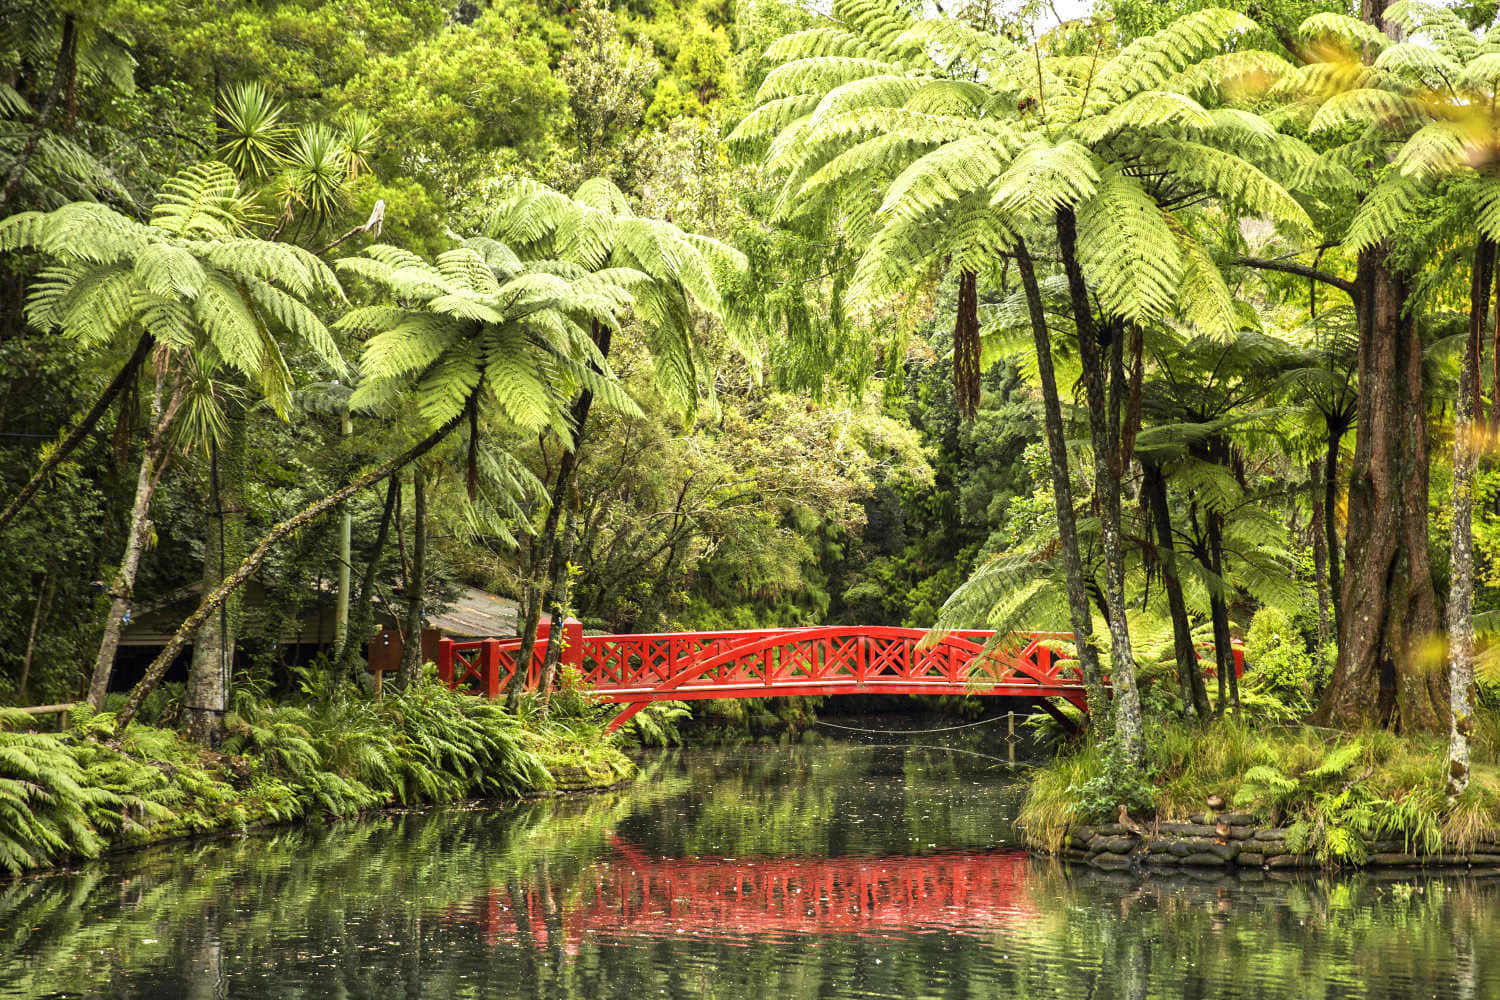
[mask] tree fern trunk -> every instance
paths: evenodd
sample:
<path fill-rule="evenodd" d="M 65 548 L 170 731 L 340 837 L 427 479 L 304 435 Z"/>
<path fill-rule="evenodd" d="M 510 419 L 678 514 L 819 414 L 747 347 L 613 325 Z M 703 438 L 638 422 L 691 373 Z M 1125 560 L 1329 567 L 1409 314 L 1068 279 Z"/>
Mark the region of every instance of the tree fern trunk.
<path fill-rule="evenodd" d="M 1211 709 L 1191 633 L 1191 627 L 1179 576 L 1165 479 L 1158 465 L 1143 460 L 1144 479 L 1143 484 L 1157 538 L 1157 549 L 1173 627 L 1175 660 L 1186 712 L 1202 720 L 1210 718 Z"/>
<path fill-rule="evenodd" d="M 1142 719 L 1124 597 L 1124 565 L 1121 535 L 1121 486 L 1118 471 L 1129 457 L 1119 455 L 1118 427 L 1119 415 L 1112 415 L 1107 392 L 1108 372 L 1085 280 L 1076 255 L 1076 221 L 1070 208 L 1057 212 L 1056 226 L 1077 332 L 1094 456 L 1095 489 L 1099 499 L 1102 549 L 1105 563 L 1105 594 L 1109 611 L 1107 620 L 1111 638 L 1111 684 L 1114 695 L 1115 735 L 1126 758 L 1137 763 L 1142 758 Z"/>
<path fill-rule="evenodd" d="M 398 677 L 398 687 L 405 691 L 419 676 L 423 665 L 422 642 L 423 617 L 422 612 L 426 581 L 426 492 L 424 471 L 418 466 L 414 466 L 412 475 L 413 495 L 413 531 L 412 566 L 407 586 L 407 601 L 403 655 Z"/>
<path fill-rule="evenodd" d="M 150 530 L 149 512 L 153 497 L 167 462 L 166 437 L 181 399 L 180 391 L 169 401 L 165 401 L 165 372 L 158 375 L 152 403 L 152 431 L 142 455 L 128 530 L 122 559 L 109 592 L 111 599 L 89 685 L 87 702 L 97 710 L 102 708 L 111 676 L 117 650 L 131 601 L 139 564 Z"/>
<path fill-rule="evenodd" d="M 1210 608 L 1214 638 L 1216 670 L 1220 679 L 1221 702 L 1220 709 L 1224 708 L 1223 700 L 1225 687 L 1228 691 L 1228 704 L 1237 715 L 1239 708 L 1238 678 L 1235 670 L 1232 638 L 1228 613 L 1227 581 L 1225 577 L 1223 551 L 1223 517 L 1218 511 L 1209 511 L 1207 518 L 1207 536 L 1209 567 L 1220 584 L 1210 592 Z"/>
<path fill-rule="evenodd" d="M 533 556 L 529 562 L 520 634 L 521 646 L 518 652 L 517 667 L 507 694 L 507 704 L 514 708 L 525 685 L 526 669 L 534 655 L 536 635 L 542 609 L 550 593 L 549 581 L 556 577 L 558 570 L 556 541 L 560 526 L 561 514 L 576 473 L 578 453 L 594 396 L 589 389 L 582 389 L 570 408 L 574 439 L 562 454 L 549 499 L 549 509 L 541 532 L 534 541 Z M 591 327 L 591 337 L 604 358 L 608 358 L 612 342 L 612 330 L 594 321 Z"/>
<path fill-rule="evenodd" d="M 223 581 L 229 566 L 236 565 L 244 554 L 244 493 L 246 433 L 246 413 L 236 406 L 230 416 L 224 451 L 212 451 L 210 485 L 211 518 L 205 543 L 202 573 L 203 594 L 209 593 Z M 204 746 L 217 743 L 223 732 L 223 716 L 227 706 L 234 661 L 240 602 L 237 594 L 226 601 L 195 638 L 189 674 L 186 701 L 189 736 Z"/>
<path fill-rule="evenodd" d="M 971 271 L 964 271 L 959 276 L 957 309 L 954 332 L 953 363 L 954 384 L 957 410 L 963 419 L 973 420 L 977 412 L 980 393 L 981 344 L 977 311 L 977 275 Z"/>
<path fill-rule="evenodd" d="M 1099 725 L 1108 715 L 1102 673 L 1093 637 L 1087 578 L 1084 573 L 1077 533 L 1068 456 L 1059 395 L 1051 354 L 1050 333 L 1047 326 L 1042 299 L 1029 252 L 1023 243 L 1017 243 L 1016 257 L 1026 299 L 1037 357 L 1038 374 L 1042 390 L 1044 421 L 1054 502 L 1063 557 L 1071 624 L 1089 706 L 1092 725 Z"/>
<path fill-rule="evenodd" d="M 568 581 L 567 566 L 570 555 L 573 514 L 570 507 L 565 517 L 563 527 L 554 544 L 556 549 L 552 556 L 553 573 L 550 583 L 549 617 L 551 625 L 543 665 L 541 682 L 543 703 L 541 716 L 545 720 L 550 708 L 550 702 L 565 636 L 564 623 L 567 617 L 568 593 Z"/>
<path fill-rule="evenodd" d="M 1470 765 L 1469 737 L 1472 729 L 1471 691 L 1474 679 L 1474 634 L 1473 617 L 1474 571 L 1472 523 L 1473 489 L 1478 457 L 1478 432 L 1484 416 L 1477 400 L 1483 335 L 1495 260 L 1495 245 L 1482 237 L 1476 249 L 1471 284 L 1471 310 L 1469 331 L 1455 405 L 1454 432 L 1453 493 L 1450 569 L 1451 584 L 1447 608 L 1449 689 L 1449 741 L 1446 790 L 1450 804 L 1455 802 L 1468 786 Z"/>
<path fill-rule="evenodd" d="M 1333 613 L 1334 633 L 1336 637 L 1341 627 L 1342 552 L 1337 525 L 1337 505 L 1339 489 L 1338 466 L 1342 439 L 1345 432 L 1330 419 L 1327 423 L 1327 437 L 1323 473 L 1323 504 L 1329 576 L 1329 590 Z"/>
<path fill-rule="evenodd" d="M 122 735 L 139 709 L 141 702 L 160 681 L 172 661 L 190 643 L 209 615 L 213 613 L 253 575 L 273 548 L 292 533 L 345 501 L 359 491 L 379 482 L 427 453 L 444 439 L 462 419 L 462 415 L 452 419 L 410 449 L 277 524 L 260 539 L 256 546 L 229 577 L 201 601 L 197 609 L 186 619 L 149 667 L 130 695 L 117 720 L 115 734 Z"/>
<path fill-rule="evenodd" d="M 1328 572 L 1330 563 L 1328 556 L 1325 523 L 1330 514 L 1325 503 L 1321 462 L 1316 459 L 1309 463 L 1309 495 L 1312 517 L 1311 531 L 1315 569 L 1315 582 L 1318 607 L 1318 648 L 1320 657 L 1331 641 L 1333 623 Z"/>

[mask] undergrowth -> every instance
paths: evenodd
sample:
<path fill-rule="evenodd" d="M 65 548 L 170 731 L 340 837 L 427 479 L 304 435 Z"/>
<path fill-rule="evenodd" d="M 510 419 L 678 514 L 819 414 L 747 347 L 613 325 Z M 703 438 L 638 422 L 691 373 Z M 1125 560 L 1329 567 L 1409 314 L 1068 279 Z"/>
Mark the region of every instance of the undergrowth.
<path fill-rule="evenodd" d="M 234 831 L 271 823 L 344 817 L 372 808 L 448 802 L 471 797 L 513 797 L 554 788 L 553 771 L 567 767 L 575 784 L 612 785 L 631 773 L 632 765 L 607 737 L 594 715 L 555 713 L 548 721 L 509 714 L 499 704 L 451 691 L 429 679 L 379 702 L 304 675 L 300 700 L 279 704 L 241 695 L 226 720 L 228 737 L 217 751 L 200 748 L 172 729 L 135 724 L 118 743 L 112 739 L 114 714 L 75 710 L 70 730 L 61 733 L 15 732 L 32 721 L 26 714 L 0 708 L 0 871 L 17 872 L 99 855 L 103 851 L 211 831 Z"/>
<path fill-rule="evenodd" d="M 1030 844 L 1050 851 L 1061 848 L 1071 827 L 1112 820 L 1123 802 L 1137 819 L 1183 820 L 1204 810 L 1209 796 L 1218 795 L 1232 809 L 1253 814 L 1260 823 L 1287 828 L 1288 850 L 1313 854 L 1326 864 L 1362 863 L 1372 840 L 1398 840 L 1414 852 L 1466 851 L 1500 830 L 1500 772 L 1493 752 L 1500 719 L 1486 718 L 1475 740 L 1475 757 L 1469 790 L 1451 810 L 1445 802 L 1443 777 L 1444 745 L 1437 739 L 1399 736 L 1383 730 L 1349 734 L 1311 727 L 1266 728 L 1223 718 L 1204 728 L 1183 723 L 1160 726 L 1147 742 L 1145 766 L 1139 770 L 1123 769 L 1107 745 L 1087 744 L 1050 762 L 1037 771 L 1017 820 Z"/>

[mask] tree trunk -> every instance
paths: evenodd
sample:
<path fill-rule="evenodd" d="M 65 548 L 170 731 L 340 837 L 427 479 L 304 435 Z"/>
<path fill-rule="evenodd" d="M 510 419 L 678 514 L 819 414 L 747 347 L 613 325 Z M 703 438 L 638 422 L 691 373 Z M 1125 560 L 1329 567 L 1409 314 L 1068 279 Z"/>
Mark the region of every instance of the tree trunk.
<path fill-rule="evenodd" d="M 1449 743 L 1446 790 L 1450 805 L 1468 788 L 1470 762 L 1469 738 L 1472 728 L 1471 690 L 1474 678 L 1474 638 L 1473 613 L 1474 571 L 1472 525 L 1473 489 L 1478 457 L 1478 433 L 1484 416 L 1477 402 L 1481 359 L 1481 342 L 1487 313 L 1496 246 L 1482 237 L 1476 249 L 1471 285 L 1471 310 L 1469 332 L 1455 404 L 1452 520 L 1451 535 L 1451 583 L 1447 609 L 1449 689 Z"/>
<path fill-rule="evenodd" d="M 73 427 L 56 448 L 49 453 L 42 464 L 17 495 L 0 514 L 0 528 L 4 527 L 30 502 L 53 471 L 84 441 L 113 402 L 131 382 L 150 352 L 154 342 L 150 334 L 141 334 L 130 357 L 89 410 Z"/>
<path fill-rule="evenodd" d="M 1233 654 L 1233 642 L 1228 614 L 1228 584 L 1224 571 L 1223 547 L 1222 543 L 1223 517 L 1219 512 L 1210 510 L 1207 515 L 1207 539 L 1210 570 L 1217 579 L 1217 585 L 1210 590 L 1210 609 L 1214 638 L 1216 670 L 1220 679 L 1221 713 L 1224 708 L 1224 689 L 1227 683 L 1229 705 L 1237 715 L 1240 709 L 1238 683 Z"/>
<path fill-rule="evenodd" d="M 1142 719 L 1124 597 L 1124 563 L 1121 538 L 1121 473 L 1129 456 L 1120 455 L 1119 415 L 1112 412 L 1106 394 L 1108 374 L 1098 327 L 1094 321 L 1085 280 L 1076 256 L 1076 221 L 1070 208 L 1056 214 L 1056 227 L 1077 332 L 1094 457 L 1095 489 L 1099 499 L 1102 550 L 1105 564 L 1105 595 L 1109 611 L 1107 620 L 1111 638 L 1111 684 L 1114 695 L 1115 735 L 1127 760 L 1138 763 L 1142 757 Z M 1112 335 L 1123 336 L 1118 329 Z"/>
<path fill-rule="evenodd" d="M 1338 465 L 1342 439 L 1345 432 L 1342 426 L 1336 426 L 1331 419 L 1327 421 L 1327 439 L 1322 481 L 1324 492 L 1323 505 L 1329 580 L 1329 591 L 1333 614 L 1334 635 L 1339 635 L 1341 627 L 1342 573 L 1342 554 L 1337 522 L 1337 505 L 1339 486 Z"/>
<path fill-rule="evenodd" d="M 244 492 L 247 413 L 237 406 L 228 416 L 228 431 L 222 453 L 216 446 L 211 450 L 210 477 L 211 518 L 205 542 L 201 592 L 208 594 L 221 584 L 230 566 L 237 564 L 244 554 L 245 506 Z M 194 640 L 186 700 L 189 738 L 203 745 L 215 745 L 222 739 L 233 668 L 240 609 L 238 594 L 222 603 L 218 614 L 209 619 Z"/>
<path fill-rule="evenodd" d="M 111 600 L 88 690 L 87 701 L 96 710 L 102 709 L 111 676 L 117 649 L 129 609 L 140 559 L 150 532 L 149 510 L 156 489 L 167 464 L 166 436 L 182 398 L 180 390 L 176 391 L 170 401 L 164 401 L 166 374 L 165 370 L 158 374 L 152 404 L 152 432 L 143 453 L 138 473 L 136 490 L 122 559 L 109 592 Z"/>
<path fill-rule="evenodd" d="M 48 571 L 44 576 L 38 595 L 28 635 L 27 643 L 20 672 L 17 690 L 20 702 L 25 705 L 29 700 L 28 686 L 30 669 L 33 662 L 37 635 L 55 590 L 55 576 Z"/>
<path fill-rule="evenodd" d="M 338 556 L 336 605 L 335 610 L 333 658 L 335 662 L 341 661 L 348 639 L 348 631 L 351 600 L 352 560 L 352 525 L 353 517 L 351 507 L 346 504 L 341 514 Z M 348 409 L 345 405 L 340 410 L 340 427 L 341 437 L 346 443 L 352 432 L 352 423 Z"/>
<path fill-rule="evenodd" d="M 1050 334 L 1046 322 L 1042 299 L 1029 252 L 1023 243 L 1017 242 L 1016 259 L 1028 306 L 1042 392 L 1045 429 L 1049 453 L 1052 488 L 1064 565 L 1071 624 L 1093 724 L 1102 724 L 1108 713 L 1102 673 L 1093 637 L 1087 578 L 1084 573 L 1077 531 L 1067 448 L 1059 394 L 1051 355 Z"/>
<path fill-rule="evenodd" d="M 550 701 L 562 650 L 569 599 L 568 590 L 568 563 L 571 553 L 571 536 L 573 528 L 573 509 L 569 507 L 562 528 L 555 543 L 555 550 L 552 557 L 554 570 L 550 583 L 549 619 L 551 624 L 544 658 L 541 683 L 543 700 L 541 716 L 545 721 L 550 708 Z"/>
<path fill-rule="evenodd" d="M 75 16 L 71 11 L 64 18 L 59 50 L 52 83 L 37 114 L 32 127 L 0 191 L 0 209 L 4 209 L 18 188 L 33 155 L 56 110 L 64 92 L 71 87 L 76 68 L 78 40 L 78 28 Z"/>
<path fill-rule="evenodd" d="M 413 529 L 412 568 L 407 584 L 407 602 L 403 656 L 398 678 L 398 686 L 404 691 L 419 678 L 423 664 L 421 637 L 423 622 L 422 608 L 426 581 L 425 571 L 426 553 L 426 497 L 424 471 L 418 466 L 414 466 L 412 475 L 413 495 Z"/>
<path fill-rule="evenodd" d="M 1165 478 L 1156 462 L 1143 461 L 1143 489 L 1146 494 L 1157 538 L 1157 549 L 1173 627 L 1175 661 L 1186 714 L 1206 721 L 1211 716 L 1211 709 L 1192 637 L 1191 628 L 1178 570 Z"/>
<path fill-rule="evenodd" d="M 1357 436 L 1348 492 L 1348 523 L 1360 528 L 1347 534 L 1340 610 L 1338 658 L 1329 688 L 1313 718 L 1319 723 L 1352 729 L 1367 725 L 1389 725 L 1408 732 L 1446 730 L 1448 687 L 1441 658 L 1431 656 L 1430 645 L 1439 630 L 1438 606 L 1430 567 L 1427 532 L 1428 452 L 1421 338 L 1404 311 L 1410 296 L 1409 280 L 1395 269 L 1384 246 L 1361 252 L 1356 281 L 1356 308 L 1359 326 Z"/>
<path fill-rule="evenodd" d="M 547 581 L 555 577 L 558 570 L 556 542 L 562 512 L 576 472 L 579 448 L 593 399 L 593 392 L 583 388 L 573 403 L 570 414 L 573 431 L 573 443 L 563 451 L 551 493 L 548 513 L 541 532 L 534 541 L 525 586 L 517 666 L 507 693 L 507 706 L 514 708 L 524 687 L 530 664 L 534 656 L 536 633 L 542 608 L 548 597 Z M 591 327 L 591 336 L 602 357 L 608 358 L 612 342 L 612 330 L 594 321 Z"/>
<path fill-rule="evenodd" d="M 201 601 L 199 606 L 184 622 L 147 669 L 141 680 L 132 691 L 116 722 L 115 736 L 122 736 L 145 698 L 160 681 L 172 661 L 193 638 L 209 616 L 245 583 L 279 542 L 326 512 L 344 502 L 358 492 L 382 480 L 420 458 L 442 441 L 457 425 L 462 418 L 460 413 L 408 450 L 272 527 L 258 542 L 256 546 L 225 581 Z"/>
<path fill-rule="evenodd" d="M 379 565 L 388 536 L 393 513 L 400 486 L 399 477 L 393 475 L 389 481 L 383 511 L 372 552 L 361 578 L 358 603 L 353 612 L 353 631 L 356 641 L 346 643 L 338 665 L 341 676 L 357 681 L 355 665 L 363 646 L 373 630 L 373 602 Z"/>
<path fill-rule="evenodd" d="M 954 384 L 957 410 L 963 419 L 972 421 L 977 413 L 980 393 L 981 344 L 977 311 L 977 274 L 971 271 L 964 271 L 959 275 L 958 298 L 954 331 L 953 362 Z"/>
<path fill-rule="evenodd" d="M 1318 649 L 1320 658 L 1331 640 L 1333 620 L 1331 612 L 1330 588 L 1328 571 L 1330 563 L 1327 548 L 1326 519 L 1331 515 L 1325 503 L 1321 462 L 1315 459 L 1309 463 L 1309 493 L 1312 519 L 1311 530 L 1315 566 L 1316 592 L 1318 607 Z"/>

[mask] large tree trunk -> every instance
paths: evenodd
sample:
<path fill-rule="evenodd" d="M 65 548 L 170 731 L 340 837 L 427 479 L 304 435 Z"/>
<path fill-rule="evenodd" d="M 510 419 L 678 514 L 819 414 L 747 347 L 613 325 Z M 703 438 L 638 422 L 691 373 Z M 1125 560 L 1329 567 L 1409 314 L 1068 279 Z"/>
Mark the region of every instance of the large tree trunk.
<path fill-rule="evenodd" d="M 548 582 L 558 573 L 556 541 L 562 512 L 576 473 L 578 454 L 593 398 L 591 390 L 582 389 L 573 404 L 570 412 L 574 440 L 562 453 L 551 493 L 548 513 L 539 536 L 534 540 L 525 583 L 526 590 L 522 604 L 523 619 L 520 625 L 521 644 L 516 662 L 517 666 L 507 693 L 507 705 L 514 708 L 524 687 L 530 664 L 534 655 L 536 635 L 542 609 L 549 596 Z M 608 358 L 612 342 L 612 329 L 595 322 L 591 325 L 591 336 L 602 357 Z"/>
<path fill-rule="evenodd" d="M 957 411 L 964 420 L 973 420 L 977 412 L 980 394 L 981 343 L 978 318 L 977 275 L 971 271 L 964 271 L 959 276 L 957 309 L 954 332 L 953 371 Z"/>
<path fill-rule="evenodd" d="M 1043 303 L 1029 252 L 1023 243 L 1017 242 L 1016 257 L 1026 299 L 1037 357 L 1054 504 L 1063 558 L 1071 624 L 1092 720 L 1097 724 L 1107 717 L 1103 678 L 1093 637 L 1087 578 L 1084 573 L 1077 531 L 1067 448 L 1059 394 L 1051 354 L 1050 333 L 1047 327 Z"/>
<path fill-rule="evenodd" d="M 51 473 L 84 441 L 113 402 L 130 384 L 153 347 L 154 341 L 150 334 L 142 334 L 129 358 L 84 416 L 73 426 L 57 447 L 53 449 L 17 495 L 0 514 L 0 529 L 29 504 Z"/>
<path fill-rule="evenodd" d="M 1359 386 L 1356 444 L 1348 493 L 1348 523 L 1359 528 L 1347 533 L 1340 611 L 1338 658 L 1329 688 L 1314 717 L 1320 723 L 1349 728 L 1371 725 L 1393 726 L 1404 731 L 1440 731 L 1447 728 L 1448 690 L 1441 657 L 1433 657 L 1430 644 L 1438 638 L 1439 616 L 1428 552 L 1428 449 L 1421 341 L 1411 317 L 1403 314 L 1411 293 L 1407 278 L 1391 264 L 1387 248 L 1379 247 L 1360 253 L 1356 289 L 1359 341 L 1358 364 Z"/>
<path fill-rule="evenodd" d="M 1469 332 L 1455 403 L 1454 434 L 1453 502 L 1451 537 L 1451 582 L 1447 611 L 1450 727 L 1446 792 L 1451 804 L 1468 788 L 1470 761 L 1469 737 L 1472 730 L 1471 690 L 1474 677 L 1474 638 L 1473 613 L 1474 571 L 1472 526 L 1473 488 L 1478 456 L 1478 432 L 1484 417 L 1478 401 L 1482 342 L 1495 258 L 1495 245 L 1482 237 L 1476 249 L 1472 276 Z"/>
<path fill-rule="evenodd" d="M 1143 489 L 1146 494 L 1157 538 L 1157 550 L 1173 628 L 1175 661 L 1186 714 L 1206 721 L 1210 716 L 1211 709 L 1192 637 L 1191 628 L 1178 570 L 1165 478 L 1156 462 L 1143 461 Z"/>
<path fill-rule="evenodd" d="M 208 594 L 221 584 L 230 567 L 244 557 L 245 503 L 244 496 L 246 433 L 246 412 L 237 406 L 229 415 L 224 450 L 214 447 L 211 453 L 210 484 L 211 517 L 205 542 L 201 593 Z M 185 701 L 190 739 L 204 745 L 216 745 L 222 737 L 233 669 L 240 607 L 238 594 L 222 603 L 218 614 L 209 619 L 195 639 Z"/>
<path fill-rule="evenodd" d="M 407 581 L 407 603 L 403 654 L 397 685 L 404 691 L 419 677 L 423 663 L 421 638 L 423 622 L 423 601 L 426 583 L 426 496 L 424 472 L 419 466 L 414 466 L 412 475 L 413 493 L 413 538 L 411 571 Z"/>
<path fill-rule="evenodd" d="M 185 620 L 148 668 L 131 693 L 116 722 L 115 735 L 122 736 L 138 711 L 141 703 L 160 681 L 171 663 L 191 641 L 207 619 L 253 575 L 273 548 L 289 535 L 345 501 L 361 490 L 377 483 L 420 458 L 442 441 L 458 424 L 462 417 L 460 413 L 408 450 L 272 527 L 258 542 L 256 546 L 225 581 L 201 601 L 197 609 Z"/>
<path fill-rule="evenodd" d="M 112 673 L 115 657 L 131 601 L 139 564 L 150 530 L 149 511 L 154 494 L 167 464 L 166 437 L 182 398 L 180 388 L 169 401 L 165 400 L 166 372 L 158 374 L 152 402 L 152 431 L 142 455 L 129 525 L 121 561 L 109 592 L 111 598 L 88 690 L 87 701 L 95 710 L 102 709 Z"/>
<path fill-rule="evenodd" d="M 1057 212 L 1056 227 L 1077 333 L 1094 457 L 1095 490 L 1099 500 L 1102 549 L 1105 563 L 1105 595 L 1108 611 L 1107 620 L 1111 638 L 1111 684 L 1114 695 L 1115 735 L 1123 753 L 1134 762 L 1142 758 L 1143 727 L 1124 597 L 1124 562 L 1121 534 L 1121 478 L 1128 456 L 1122 454 L 1118 404 L 1124 402 L 1121 392 L 1113 408 L 1107 396 L 1108 371 L 1099 330 L 1095 322 L 1084 276 L 1076 256 L 1076 220 L 1070 208 Z M 1123 330 L 1114 330 L 1113 337 L 1123 336 Z"/>
<path fill-rule="evenodd" d="M 346 643 L 339 662 L 339 669 L 341 676 L 357 682 L 356 664 L 365 643 L 372 631 L 374 618 L 373 611 L 374 596 L 379 565 L 388 536 L 393 513 L 400 486 L 399 476 L 392 476 L 389 481 L 383 511 L 370 557 L 361 578 L 358 602 L 352 614 L 352 632 L 356 641 Z"/>

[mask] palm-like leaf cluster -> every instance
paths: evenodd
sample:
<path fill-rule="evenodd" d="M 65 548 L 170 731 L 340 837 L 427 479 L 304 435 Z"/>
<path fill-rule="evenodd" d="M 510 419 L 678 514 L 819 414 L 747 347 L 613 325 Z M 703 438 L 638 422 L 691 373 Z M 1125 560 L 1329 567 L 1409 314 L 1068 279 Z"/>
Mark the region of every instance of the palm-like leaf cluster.
<path fill-rule="evenodd" d="M 586 180 L 571 197 L 527 179 L 510 184 L 500 195 L 486 231 L 529 260 L 555 259 L 588 273 L 627 272 L 640 278 L 629 283 L 633 315 L 643 325 L 658 370 L 660 387 L 670 396 L 691 403 L 701 389 L 695 354 L 694 308 L 714 317 L 725 317 L 725 290 L 746 263 L 741 252 L 716 239 L 683 230 L 670 222 L 634 214 L 621 190 L 605 178 Z"/>
<path fill-rule="evenodd" d="M 291 400 L 292 377 L 277 334 L 289 335 L 335 375 L 346 370 L 337 346 L 312 305 L 321 300 L 342 300 L 342 289 L 330 269 L 312 254 L 293 246 L 261 240 L 248 234 L 249 206 L 231 169 L 212 161 L 192 168 L 167 183 L 148 223 L 140 223 L 98 203 L 73 203 L 48 213 L 25 212 L 0 221 L 0 249 L 34 251 L 53 261 L 35 280 L 27 302 L 27 319 L 41 329 L 58 329 L 87 353 L 106 352 L 147 333 L 165 350 L 188 359 L 202 372 L 230 368 L 259 386 L 271 404 L 283 413 Z"/>
<path fill-rule="evenodd" d="M 614 328 L 632 303 L 632 291 L 648 281 L 645 274 L 629 268 L 607 268 L 593 272 L 566 261 L 523 262 L 512 248 L 495 240 L 481 237 L 440 255 L 433 264 L 397 247 L 378 245 L 336 264 L 342 273 L 372 284 L 386 301 L 353 309 L 335 324 L 341 329 L 368 333 L 361 364 L 362 381 L 349 402 L 359 410 L 389 403 L 410 387 L 425 419 L 434 427 L 452 423 L 472 401 L 485 400 L 516 427 L 531 432 L 549 429 L 566 435 L 565 410 L 577 388 L 586 387 L 615 408 L 634 412 L 634 404 L 616 382 L 588 333 L 591 322 Z"/>

